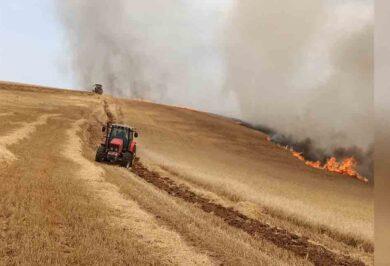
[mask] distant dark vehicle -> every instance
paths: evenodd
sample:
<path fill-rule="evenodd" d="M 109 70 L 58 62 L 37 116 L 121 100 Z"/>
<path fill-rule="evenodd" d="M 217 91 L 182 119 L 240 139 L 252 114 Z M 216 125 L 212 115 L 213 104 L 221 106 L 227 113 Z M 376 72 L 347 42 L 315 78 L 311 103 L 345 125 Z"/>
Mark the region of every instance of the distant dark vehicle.
<path fill-rule="evenodd" d="M 107 126 L 102 126 L 102 132 L 106 132 L 105 141 L 100 146 L 97 150 L 95 160 L 98 162 L 103 162 L 105 161 L 113 163 L 119 162 L 122 167 L 128 168 L 132 166 L 136 157 L 136 143 L 133 139 L 139 136 L 134 128 L 126 125 L 114 124 L 107 123 Z"/>
<path fill-rule="evenodd" d="M 100 94 L 100 96 L 103 92 L 103 86 L 100 84 L 96 84 L 95 83 L 94 88 L 92 91 L 97 94 Z"/>

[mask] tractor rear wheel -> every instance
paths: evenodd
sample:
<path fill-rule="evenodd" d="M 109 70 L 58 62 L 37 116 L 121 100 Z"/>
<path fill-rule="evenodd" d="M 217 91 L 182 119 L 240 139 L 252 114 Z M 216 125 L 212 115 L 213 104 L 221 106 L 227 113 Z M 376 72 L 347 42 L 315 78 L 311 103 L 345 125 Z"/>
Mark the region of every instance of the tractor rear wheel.
<path fill-rule="evenodd" d="M 131 167 L 133 162 L 133 154 L 129 152 L 125 152 L 123 155 L 122 162 L 121 161 L 121 166 L 127 168 Z"/>
<path fill-rule="evenodd" d="M 95 158 L 95 161 L 100 162 L 104 161 L 105 153 L 105 148 L 102 146 L 100 146 L 97 150 Z"/>

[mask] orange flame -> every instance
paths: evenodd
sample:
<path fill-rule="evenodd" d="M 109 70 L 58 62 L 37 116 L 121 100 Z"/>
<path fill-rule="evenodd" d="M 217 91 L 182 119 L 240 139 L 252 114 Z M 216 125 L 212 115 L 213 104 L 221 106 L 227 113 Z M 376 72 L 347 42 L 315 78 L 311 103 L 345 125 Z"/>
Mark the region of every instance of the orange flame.
<path fill-rule="evenodd" d="M 351 176 L 368 183 L 368 179 L 359 174 L 356 169 L 357 163 L 354 157 L 349 157 L 344 159 L 340 162 L 337 161 L 335 157 L 329 157 L 326 162 L 323 166 L 320 161 L 316 161 L 316 162 L 305 160 L 305 158 L 299 153 L 292 150 L 292 154 L 297 158 L 300 160 L 304 161 L 306 165 L 319 169 L 328 170 L 326 171 L 334 172 Z"/>
<path fill-rule="evenodd" d="M 325 164 L 323 164 L 319 161 L 311 161 L 307 160 L 303 157 L 302 153 L 294 151 L 291 147 L 285 146 L 284 148 L 289 150 L 292 152 L 293 156 L 304 162 L 307 165 L 314 168 L 320 169 L 347 175 L 354 177 L 364 182 L 368 182 L 368 179 L 358 173 L 356 169 L 357 163 L 354 157 L 349 157 L 344 159 L 339 163 L 336 158 L 332 157 L 328 158 Z M 272 139 L 268 136 L 266 138 L 269 142 Z"/>

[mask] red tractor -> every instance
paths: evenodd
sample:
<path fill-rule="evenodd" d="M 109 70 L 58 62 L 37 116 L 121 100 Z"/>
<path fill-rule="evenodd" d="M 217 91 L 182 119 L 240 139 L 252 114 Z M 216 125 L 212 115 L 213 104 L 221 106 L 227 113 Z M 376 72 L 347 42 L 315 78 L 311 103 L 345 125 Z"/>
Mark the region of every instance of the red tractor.
<path fill-rule="evenodd" d="M 138 137 L 138 134 L 135 130 L 135 128 L 124 125 L 107 123 L 107 126 L 102 126 L 102 132 L 106 132 L 105 139 L 104 143 L 101 144 L 97 150 L 95 159 L 97 162 L 101 162 L 105 161 L 113 163 L 119 162 L 122 167 L 128 168 L 132 166 L 134 162 L 136 155 L 136 143 L 133 139 Z"/>

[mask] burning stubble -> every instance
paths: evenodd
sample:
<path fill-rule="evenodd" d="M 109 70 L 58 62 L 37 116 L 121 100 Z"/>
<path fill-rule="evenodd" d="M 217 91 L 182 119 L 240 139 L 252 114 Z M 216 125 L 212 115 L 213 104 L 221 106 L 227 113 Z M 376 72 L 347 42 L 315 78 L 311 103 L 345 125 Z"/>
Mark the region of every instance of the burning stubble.
<path fill-rule="evenodd" d="M 97 82 L 102 82 L 109 93 L 120 96 L 148 99 L 153 101 L 190 107 L 235 117 L 253 124 L 273 129 L 272 139 L 293 147 L 304 145 L 303 156 L 323 161 L 330 156 L 342 158 L 340 149 L 357 160 L 359 171 L 366 176 L 371 176 L 372 166 L 371 159 L 373 134 L 371 122 L 372 110 L 372 32 L 373 4 L 371 0 L 351 1 L 323 1 L 301 0 L 298 5 L 295 0 L 277 1 L 256 0 L 238 1 L 216 1 L 191 3 L 182 1 L 132 1 L 117 0 L 113 1 L 57 1 L 60 18 L 65 27 L 73 57 L 73 69 L 80 85 L 86 88 Z"/>

